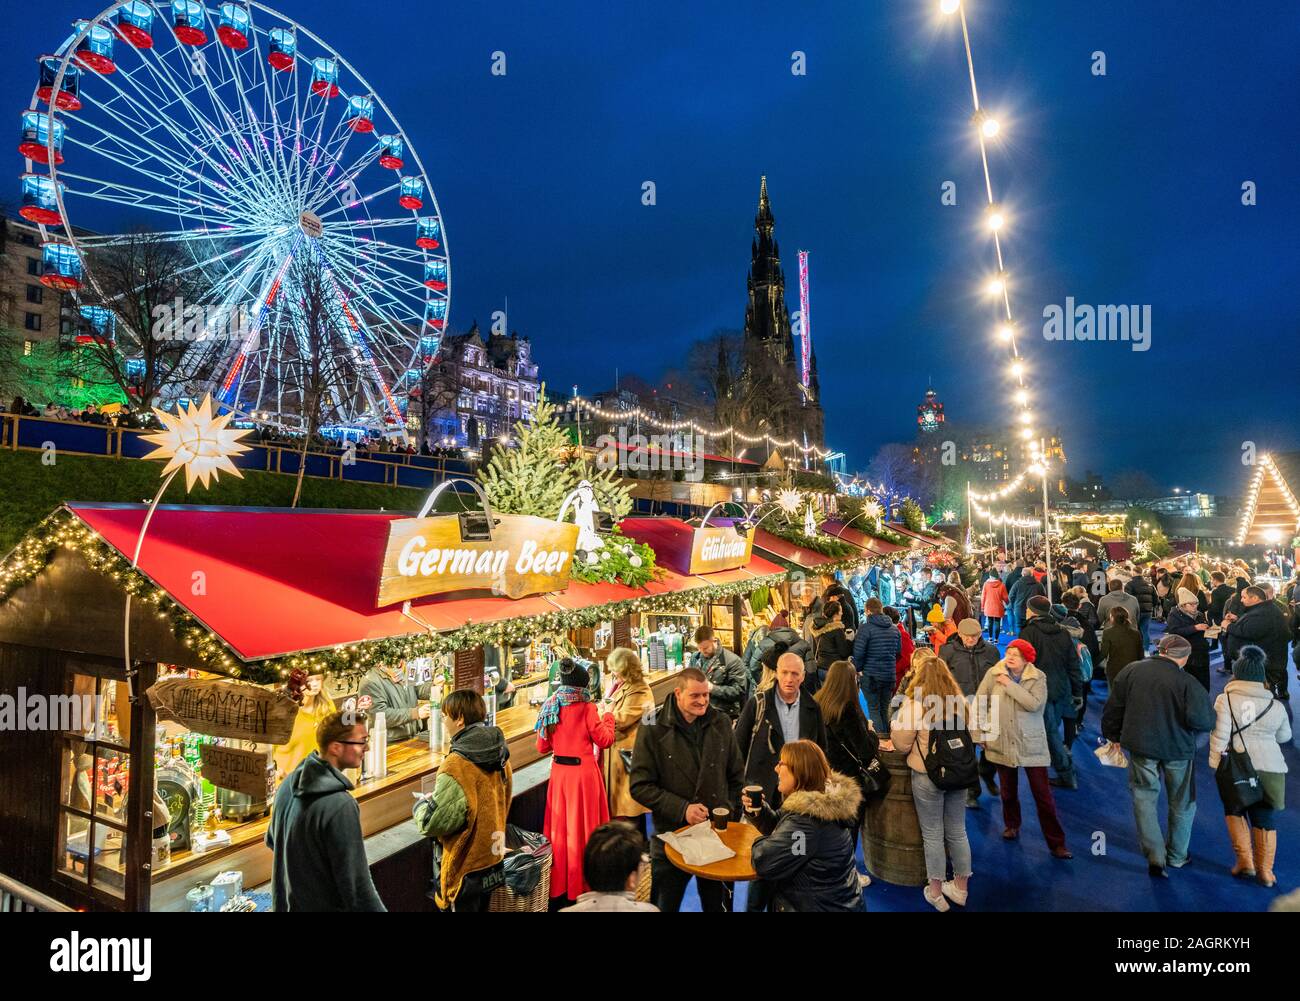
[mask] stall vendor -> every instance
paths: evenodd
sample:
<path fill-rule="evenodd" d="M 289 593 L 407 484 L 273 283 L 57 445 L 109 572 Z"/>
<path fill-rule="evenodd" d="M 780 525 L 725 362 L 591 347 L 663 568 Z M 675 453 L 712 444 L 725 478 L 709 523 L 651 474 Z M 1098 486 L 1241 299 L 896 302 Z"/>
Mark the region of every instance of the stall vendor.
<path fill-rule="evenodd" d="M 274 746 L 273 755 L 276 767 L 277 782 L 283 780 L 312 751 L 317 749 L 315 732 L 317 724 L 336 709 L 334 702 L 323 690 L 324 677 L 314 673 L 308 677 L 307 682 L 289 741 L 284 744 Z"/>
<path fill-rule="evenodd" d="M 358 693 L 359 697 L 369 697 L 371 701 L 366 711 L 373 718 L 380 713 L 384 714 L 388 743 L 393 744 L 408 740 L 418 735 L 425 727 L 430 714 L 429 699 L 433 683 L 416 684 L 407 680 L 406 663 L 403 659 L 394 667 L 384 664 L 372 668 L 362 679 Z"/>

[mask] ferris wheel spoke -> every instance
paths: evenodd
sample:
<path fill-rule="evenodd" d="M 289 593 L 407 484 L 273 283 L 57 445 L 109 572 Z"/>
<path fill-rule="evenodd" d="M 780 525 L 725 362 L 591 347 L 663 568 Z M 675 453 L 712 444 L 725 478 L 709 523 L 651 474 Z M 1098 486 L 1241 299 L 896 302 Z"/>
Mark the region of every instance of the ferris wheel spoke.
<path fill-rule="evenodd" d="M 400 186 L 400 182 L 380 189 L 349 203 L 345 203 L 327 212 L 319 214 L 319 218 L 323 221 L 357 206 L 365 205 L 382 195 L 398 190 Z M 407 220 L 408 226 L 413 221 L 413 217 Z"/>
<path fill-rule="evenodd" d="M 364 169 L 375 162 L 380 155 L 381 148 L 376 144 L 363 153 L 344 170 L 338 180 L 331 181 L 321 188 L 320 196 L 316 201 L 307 203 L 308 210 L 318 213 L 331 197 L 339 197 L 340 193 L 347 193 L 349 197 L 356 199 L 360 197 L 360 191 L 356 183 Z M 409 218 L 404 221 L 408 224 L 412 221 Z"/>
<path fill-rule="evenodd" d="M 191 242 L 201 239 L 230 239 L 253 238 L 262 239 L 265 235 L 261 227 L 233 225 L 229 226 L 206 227 L 172 230 L 147 230 L 143 233 L 151 240 L 162 242 Z M 79 236 L 77 240 L 79 246 L 94 249 L 130 244 L 140 239 L 142 233 L 127 233 L 125 234 L 98 234 Z"/>
<path fill-rule="evenodd" d="M 199 209 L 206 208 L 216 211 L 226 211 L 226 207 L 214 205 L 200 205 L 196 199 L 183 199 L 161 191 L 143 189 L 82 175 L 60 172 L 58 176 L 61 182 L 83 182 L 86 187 L 77 187 L 72 183 L 67 183 L 65 194 L 78 196 L 167 214 L 193 220 L 206 225 L 212 225 L 212 217 L 200 213 Z"/>

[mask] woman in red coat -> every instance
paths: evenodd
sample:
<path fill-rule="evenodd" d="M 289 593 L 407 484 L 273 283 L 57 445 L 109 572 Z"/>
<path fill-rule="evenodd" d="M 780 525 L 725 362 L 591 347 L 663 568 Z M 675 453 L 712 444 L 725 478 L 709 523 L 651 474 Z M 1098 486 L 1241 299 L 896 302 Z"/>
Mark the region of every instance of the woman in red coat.
<path fill-rule="evenodd" d="M 595 748 L 610 748 L 615 736 L 615 718 L 610 712 L 601 714 L 588 693 L 589 672 L 570 659 L 561 662 L 560 687 L 541 707 L 536 725 L 538 752 L 553 754 L 543 832 L 552 845 L 553 859 L 550 893 L 553 907 L 575 902 L 587 888 L 583 878 L 583 857 L 590 834 L 609 819 L 608 799 Z"/>
<path fill-rule="evenodd" d="M 981 593 L 982 612 L 986 620 L 986 629 L 992 642 L 996 644 L 999 638 L 1002 619 L 1006 611 L 1006 604 L 1009 599 L 1007 588 L 999 576 L 994 574 L 985 581 Z"/>

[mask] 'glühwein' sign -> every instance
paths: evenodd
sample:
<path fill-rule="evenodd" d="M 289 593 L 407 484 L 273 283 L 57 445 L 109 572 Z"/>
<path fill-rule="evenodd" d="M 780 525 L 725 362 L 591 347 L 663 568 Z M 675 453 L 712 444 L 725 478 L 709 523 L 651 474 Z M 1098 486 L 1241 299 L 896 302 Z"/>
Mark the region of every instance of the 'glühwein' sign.
<path fill-rule="evenodd" d="M 422 596 L 464 590 L 485 589 L 514 598 L 566 589 L 579 532 L 577 525 L 533 516 L 501 514 L 489 540 L 462 541 L 458 517 L 444 516 L 395 520 L 391 524 L 378 590 L 377 607 Z"/>
<path fill-rule="evenodd" d="M 169 678 L 158 682 L 145 692 L 159 719 L 175 721 L 193 731 L 213 736 L 248 740 L 259 743 L 282 744 L 289 742 L 298 710 L 297 702 L 282 693 L 246 684 L 216 680 L 197 680 L 185 678 Z"/>
<path fill-rule="evenodd" d="M 269 799 L 273 793 L 273 772 L 270 768 L 266 751 L 253 751 L 202 743 L 200 749 L 202 777 L 215 786 L 248 794 L 254 801 Z"/>
<path fill-rule="evenodd" d="M 733 527 L 726 526 L 714 527 L 710 526 L 695 529 L 690 562 L 690 573 L 698 574 L 738 568 L 749 564 L 752 552 L 752 536 L 739 534 Z"/>

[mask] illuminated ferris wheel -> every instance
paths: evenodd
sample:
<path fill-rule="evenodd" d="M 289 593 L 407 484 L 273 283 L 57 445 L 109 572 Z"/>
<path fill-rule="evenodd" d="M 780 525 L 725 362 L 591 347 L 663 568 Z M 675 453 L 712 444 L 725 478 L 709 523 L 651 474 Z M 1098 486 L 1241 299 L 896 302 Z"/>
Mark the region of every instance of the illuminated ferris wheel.
<path fill-rule="evenodd" d="M 421 162 L 400 124 L 360 73 L 316 35 L 262 4 L 227 2 L 211 9 L 194 0 L 166 4 L 129 0 L 82 22 L 54 53 L 39 58 L 39 83 L 23 116 L 20 151 L 27 159 L 20 214 L 42 227 L 42 282 L 73 294 L 95 337 L 119 337 L 111 294 L 96 277 L 96 258 L 137 238 L 142 224 L 158 239 L 184 248 L 184 265 L 204 290 L 199 323 L 224 323 L 221 338 L 202 330 L 184 357 L 207 356 L 200 384 L 185 385 L 179 393 L 211 391 L 224 407 L 298 424 L 301 392 L 284 371 L 289 359 L 303 356 L 303 302 L 294 278 L 310 269 L 333 301 L 328 418 L 401 435 L 405 405 L 424 361 L 436 356 L 450 309 L 450 267 L 441 214 Z"/>

